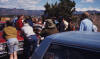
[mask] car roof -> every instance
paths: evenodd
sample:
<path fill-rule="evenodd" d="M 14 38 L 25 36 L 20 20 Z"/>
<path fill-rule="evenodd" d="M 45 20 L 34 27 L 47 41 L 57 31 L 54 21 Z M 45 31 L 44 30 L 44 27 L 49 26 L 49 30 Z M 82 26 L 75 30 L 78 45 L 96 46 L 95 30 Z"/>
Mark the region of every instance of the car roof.
<path fill-rule="evenodd" d="M 100 32 L 84 32 L 86 31 L 82 32 L 76 31 L 73 31 L 69 32 L 64 32 L 55 34 L 48 36 L 42 41 L 40 45 L 35 51 L 32 56 L 33 59 L 42 59 L 45 53 L 48 49 L 51 44 L 58 44 L 68 47 L 81 49 L 90 51 L 95 52 L 100 52 Z"/>
<path fill-rule="evenodd" d="M 78 48 L 82 49 L 89 50 L 97 52 L 100 52 L 100 32 L 89 32 L 83 31 L 85 32 L 76 31 L 73 31 L 69 32 L 65 32 L 51 35 L 46 38 L 46 39 L 50 39 L 52 43 L 56 43 L 64 45 L 70 47 Z"/>

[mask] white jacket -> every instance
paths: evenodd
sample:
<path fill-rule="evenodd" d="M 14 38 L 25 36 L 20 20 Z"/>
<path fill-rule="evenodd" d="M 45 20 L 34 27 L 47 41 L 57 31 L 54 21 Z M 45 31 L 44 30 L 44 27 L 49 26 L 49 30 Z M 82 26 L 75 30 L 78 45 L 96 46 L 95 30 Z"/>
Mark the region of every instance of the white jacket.
<path fill-rule="evenodd" d="M 35 32 L 33 32 L 33 28 L 28 24 L 24 24 L 23 28 L 22 26 L 22 31 L 24 32 L 27 37 L 31 35 L 35 35 Z"/>

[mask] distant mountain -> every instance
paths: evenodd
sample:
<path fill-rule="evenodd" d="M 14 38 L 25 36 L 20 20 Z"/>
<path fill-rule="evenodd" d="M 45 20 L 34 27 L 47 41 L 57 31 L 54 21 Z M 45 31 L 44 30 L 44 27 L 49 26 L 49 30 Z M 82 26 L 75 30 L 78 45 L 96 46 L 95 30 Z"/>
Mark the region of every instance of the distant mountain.
<path fill-rule="evenodd" d="M 0 8 L 0 16 L 11 15 L 22 15 L 35 16 L 39 16 L 43 14 L 44 12 L 44 10 L 29 10 L 19 9 L 13 8 L 15 9 L 2 8 Z"/>
<path fill-rule="evenodd" d="M 44 12 L 44 10 L 29 10 L 19 9 L 13 8 L 15 9 L 4 8 L 0 8 L 0 16 L 11 15 L 22 15 L 35 16 L 39 16 L 43 14 Z M 100 13 L 100 11 L 92 10 L 88 10 L 87 12 L 91 13 L 89 14 L 93 14 L 96 13 L 94 14 Z M 84 12 L 82 11 L 75 11 L 74 14 L 82 14 Z"/>
<path fill-rule="evenodd" d="M 87 12 L 91 14 L 96 14 L 100 13 L 100 11 L 92 10 L 88 10 Z M 83 14 L 83 11 L 75 11 L 74 14 Z"/>
<path fill-rule="evenodd" d="M 76 11 L 72 14 L 79 14 L 77 15 L 82 14 L 84 13 L 81 11 Z"/>
<path fill-rule="evenodd" d="M 93 10 L 91 11 L 87 10 L 89 11 L 86 11 L 92 14 L 95 14 L 100 13 L 100 11 Z"/>

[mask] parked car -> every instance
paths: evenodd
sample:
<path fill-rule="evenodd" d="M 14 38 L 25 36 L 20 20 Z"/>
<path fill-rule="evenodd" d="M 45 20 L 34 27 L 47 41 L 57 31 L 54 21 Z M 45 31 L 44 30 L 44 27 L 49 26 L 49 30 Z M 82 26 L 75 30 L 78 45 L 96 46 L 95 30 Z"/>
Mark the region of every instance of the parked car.
<path fill-rule="evenodd" d="M 3 31 L 2 31 L 4 27 L 5 22 L 0 22 L 0 58 L 5 56 L 8 55 L 8 51 L 6 41 L 7 40 L 3 38 Z M 23 46 L 24 42 L 23 44 L 24 38 L 20 35 L 20 31 L 17 31 L 18 33 L 17 37 L 19 42 L 19 49 L 18 53 L 21 54 L 23 53 Z M 2 28 L 2 29 L 1 30 L 1 28 Z"/>
<path fill-rule="evenodd" d="M 32 56 L 32 59 L 100 59 L 100 34 L 99 32 L 95 33 L 91 32 L 80 32 L 76 31 L 78 32 L 67 32 L 55 34 L 49 36 L 45 38 L 38 48 L 36 49 Z"/>

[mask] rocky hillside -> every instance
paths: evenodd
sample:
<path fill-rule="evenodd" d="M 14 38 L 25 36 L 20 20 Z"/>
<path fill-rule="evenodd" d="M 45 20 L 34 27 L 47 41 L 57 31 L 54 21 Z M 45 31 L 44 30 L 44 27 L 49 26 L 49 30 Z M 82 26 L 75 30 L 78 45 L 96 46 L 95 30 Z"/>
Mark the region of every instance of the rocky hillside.
<path fill-rule="evenodd" d="M 100 15 L 96 15 L 96 17 L 94 23 L 98 28 L 99 33 L 100 31 Z"/>

